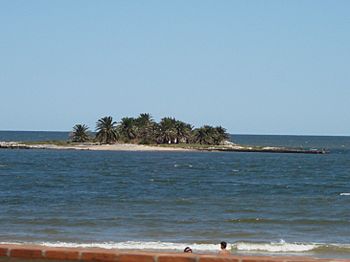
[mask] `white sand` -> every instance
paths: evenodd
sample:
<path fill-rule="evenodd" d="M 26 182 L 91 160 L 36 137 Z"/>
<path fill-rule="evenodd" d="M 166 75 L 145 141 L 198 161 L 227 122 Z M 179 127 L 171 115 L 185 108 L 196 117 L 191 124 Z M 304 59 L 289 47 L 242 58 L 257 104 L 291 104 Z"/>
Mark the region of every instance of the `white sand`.
<path fill-rule="evenodd" d="M 101 145 L 91 144 L 80 144 L 76 145 L 63 146 L 51 145 L 30 145 L 30 148 L 52 149 L 65 149 L 86 150 L 97 150 L 118 151 L 194 151 L 193 149 L 177 148 L 173 147 L 151 146 L 146 145 L 130 144 L 113 144 L 109 145 L 105 144 Z"/>

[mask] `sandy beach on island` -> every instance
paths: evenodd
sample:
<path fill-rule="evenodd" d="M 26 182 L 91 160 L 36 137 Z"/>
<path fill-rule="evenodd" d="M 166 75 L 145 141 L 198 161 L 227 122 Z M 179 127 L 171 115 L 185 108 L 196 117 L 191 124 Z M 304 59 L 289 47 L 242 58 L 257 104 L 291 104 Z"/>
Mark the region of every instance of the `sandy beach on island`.
<path fill-rule="evenodd" d="M 211 152 L 217 152 L 221 151 L 232 152 L 254 152 L 277 153 L 292 153 L 325 154 L 329 152 L 324 149 L 306 149 L 298 148 L 276 147 L 267 146 L 263 147 L 247 146 L 237 145 L 232 143 L 224 145 L 219 145 L 204 147 L 198 146 L 179 147 L 175 145 L 146 145 L 126 143 L 106 144 L 87 143 L 77 144 L 57 144 L 46 142 L 48 143 L 30 143 L 30 144 L 19 142 L 8 142 L 0 141 L 0 148 L 15 149 L 46 149 L 69 150 L 82 150 L 105 151 L 131 151 L 138 152 L 136 151 L 148 152 L 153 151 L 170 152 L 198 152 L 202 151 Z"/>
<path fill-rule="evenodd" d="M 123 143 L 119 144 L 77 144 L 67 145 L 43 144 L 29 144 L 17 142 L 0 142 L 0 148 L 8 148 L 31 149 L 48 149 L 71 150 L 79 150 L 114 151 L 160 151 L 164 152 L 169 151 L 174 152 L 172 151 L 177 151 L 181 152 L 186 151 L 197 151 L 194 149 L 181 148 L 173 147 L 169 147 L 150 145 L 144 145 Z"/>
<path fill-rule="evenodd" d="M 45 146 L 46 148 L 63 149 L 89 150 L 96 150 L 117 151 L 182 151 L 196 151 L 192 149 L 180 148 L 171 147 L 151 146 L 147 145 L 131 144 L 124 143 L 122 144 L 104 144 L 98 145 L 90 144 L 92 145 L 84 144 L 69 146 L 61 146 L 49 145 Z"/>

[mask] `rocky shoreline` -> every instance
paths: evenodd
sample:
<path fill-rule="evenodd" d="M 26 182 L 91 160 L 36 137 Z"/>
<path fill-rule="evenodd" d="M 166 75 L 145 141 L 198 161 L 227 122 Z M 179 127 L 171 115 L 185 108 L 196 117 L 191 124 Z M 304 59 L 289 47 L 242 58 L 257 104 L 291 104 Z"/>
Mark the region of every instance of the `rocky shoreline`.
<path fill-rule="evenodd" d="M 268 146 L 264 147 L 239 146 L 234 146 L 232 147 L 223 147 L 221 148 L 219 147 L 211 149 L 212 148 L 208 148 L 207 151 L 214 151 L 235 152 L 258 152 L 265 153 L 293 153 L 312 154 L 325 154 L 329 153 L 327 150 L 323 149 L 309 149 L 297 148 L 277 147 L 272 147 Z"/>

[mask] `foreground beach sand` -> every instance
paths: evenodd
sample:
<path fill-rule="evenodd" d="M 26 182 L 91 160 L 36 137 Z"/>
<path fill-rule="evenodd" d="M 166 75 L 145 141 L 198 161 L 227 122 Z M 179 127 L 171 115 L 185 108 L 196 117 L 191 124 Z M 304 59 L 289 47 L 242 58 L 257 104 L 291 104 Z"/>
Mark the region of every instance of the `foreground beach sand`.
<path fill-rule="evenodd" d="M 36 245 L 26 245 L 0 244 L 0 261 L 53 261 L 108 261 L 131 262 L 215 262 L 303 262 L 350 262 L 350 259 L 331 259 L 294 256 L 238 256 L 234 255 L 228 256 L 209 255 L 203 254 L 194 254 L 155 252 L 131 251 L 125 251 L 112 249 L 90 248 L 54 248 Z"/>

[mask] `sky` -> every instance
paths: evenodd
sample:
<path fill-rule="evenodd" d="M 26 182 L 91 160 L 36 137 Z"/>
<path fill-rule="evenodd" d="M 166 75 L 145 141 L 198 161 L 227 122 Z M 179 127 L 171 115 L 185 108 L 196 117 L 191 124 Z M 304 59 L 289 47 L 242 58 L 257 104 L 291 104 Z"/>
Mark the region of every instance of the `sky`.
<path fill-rule="evenodd" d="M 164 116 L 171 116 L 199 127 L 205 124 L 223 126 L 232 134 L 328 135 L 350 135 L 349 103 L 350 99 L 350 1 L 295 0 L 217 1 L 194 0 L 158 1 L 149 0 L 117 1 L 76 1 L 0 0 L 0 130 L 26 130 L 69 131 L 77 123 L 87 124 L 94 131 L 97 119 L 110 115 L 117 121 L 126 116 L 135 117 L 141 113 L 150 113 L 157 122 Z"/>

